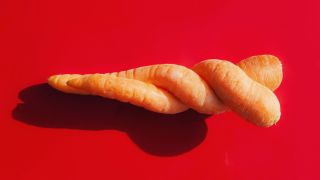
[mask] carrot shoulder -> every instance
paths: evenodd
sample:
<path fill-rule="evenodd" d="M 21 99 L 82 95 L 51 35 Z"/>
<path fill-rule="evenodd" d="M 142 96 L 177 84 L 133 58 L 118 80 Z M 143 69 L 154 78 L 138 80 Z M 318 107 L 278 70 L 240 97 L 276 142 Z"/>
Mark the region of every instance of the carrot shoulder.
<path fill-rule="evenodd" d="M 245 59 L 241 61 L 237 64 L 249 77 L 263 85 L 267 87 L 273 91 L 279 87 L 281 83 L 283 75 L 282 70 L 282 65 L 279 59 L 276 57 L 272 55 L 260 55 L 258 56 L 253 56 Z"/>

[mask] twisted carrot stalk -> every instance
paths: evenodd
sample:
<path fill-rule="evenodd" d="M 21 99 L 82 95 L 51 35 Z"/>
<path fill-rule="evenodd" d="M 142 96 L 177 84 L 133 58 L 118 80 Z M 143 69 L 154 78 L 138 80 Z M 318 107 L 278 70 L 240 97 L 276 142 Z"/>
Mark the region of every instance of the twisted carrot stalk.
<path fill-rule="evenodd" d="M 48 82 L 52 87 L 67 93 L 96 95 L 129 103 L 142 107 L 151 111 L 168 114 L 173 114 L 181 112 L 191 108 L 201 113 L 210 114 L 217 114 L 225 111 L 229 108 L 255 125 L 268 127 L 276 123 L 280 117 L 280 105 L 278 99 L 272 91 L 276 89 L 280 84 L 282 80 L 282 65 L 277 57 L 270 55 L 261 55 L 247 58 L 241 61 L 236 65 L 227 61 L 214 59 L 202 61 L 190 69 L 183 66 L 172 64 L 163 64 L 139 67 L 125 71 L 103 74 L 90 74 L 84 75 L 72 74 L 56 75 L 49 77 Z"/>

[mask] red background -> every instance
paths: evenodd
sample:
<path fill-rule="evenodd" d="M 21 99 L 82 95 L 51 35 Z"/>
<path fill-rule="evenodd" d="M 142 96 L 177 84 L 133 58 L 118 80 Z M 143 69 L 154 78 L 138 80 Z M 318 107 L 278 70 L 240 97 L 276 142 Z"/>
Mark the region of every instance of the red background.
<path fill-rule="evenodd" d="M 160 1 L 122 0 L 103 1 L 97 0 L 84 1 L 68 0 L 47 1 L 35 0 L 1 0 L 0 5 L 0 72 L 1 78 L 0 109 L 0 179 L 6 180 L 15 179 L 155 179 L 312 179 L 319 179 L 319 118 L 319 61 L 320 3 L 315 0 L 293 1 L 216 0 L 206 1 L 182 1 L 164 0 Z M 248 56 L 267 53 L 278 56 L 283 61 L 284 75 L 283 83 L 276 92 L 281 102 L 282 112 L 281 119 L 277 125 L 270 128 L 259 128 L 248 123 L 231 112 L 211 117 L 207 117 L 191 111 L 171 116 L 158 114 L 115 101 L 94 97 L 67 95 L 53 90 L 44 84 L 49 75 L 61 73 L 85 73 L 117 71 L 145 65 L 161 63 L 173 63 L 190 66 L 204 59 L 213 58 L 225 59 L 236 62 Z"/>

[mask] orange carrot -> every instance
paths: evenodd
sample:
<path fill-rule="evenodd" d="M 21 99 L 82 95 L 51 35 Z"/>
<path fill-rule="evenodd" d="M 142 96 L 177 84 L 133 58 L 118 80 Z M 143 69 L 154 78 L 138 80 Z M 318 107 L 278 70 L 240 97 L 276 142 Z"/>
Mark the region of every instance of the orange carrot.
<path fill-rule="evenodd" d="M 114 73 L 87 75 L 56 75 L 49 78 L 48 83 L 53 87 L 64 92 L 80 94 L 90 94 L 102 96 L 107 98 L 116 99 L 123 102 L 128 102 L 155 112 L 171 114 L 181 112 L 191 108 L 201 113 L 210 114 L 217 114 L 227 110 L 229 108 L 236 112 L 241 116 L 253 123 L 262 126 L 269 126 L 277 122 L 280 116 L 280 106 L 278 100 L 271 90 L 275 90 L 280 84 L 282 80 L 282 69 L 280 61 L 276 57 L 269 55 L 260 55 L 251 57 L 241 61 L 237 66 L 229 62 L 220 60 L 209 60 L 203 61 L 195 65 L 192 70 L 180 65 L 170 64 L 151 65 Z"/>

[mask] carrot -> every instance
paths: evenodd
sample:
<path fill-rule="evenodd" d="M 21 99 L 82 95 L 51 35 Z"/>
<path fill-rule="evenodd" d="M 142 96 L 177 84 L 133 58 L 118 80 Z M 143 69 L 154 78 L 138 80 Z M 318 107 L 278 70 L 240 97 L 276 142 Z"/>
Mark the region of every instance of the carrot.
<path fill-rule="evenodd" d="M 116 99 L 123 102 L 128 102 L 155 112 L 171 114 L 181 112 L 191 108 L 201 113 L 210 114 L 218 114 L 230 108 L 241 116 L 247 119 L 254 124 L 262 126 L 269 126 L 275 123 L 280 117 L 280 105 L 272 91 L 280 85 L 282 78 L 282 69 L 280 61 L 276 57 L 269 55 L 260 55 L 251 57 L 241 61 L 237 66 L 229 62 L 220 60 L 209 60 L 203 61 L 194 66 L 192 70 L 183 66 L 172 64 L 163 64 L 140 67 L 124 71 L 104 74 L 84 75 L 56 75 L 49 78 L 48 83 L 53 87 L 61 91 L 68 93 L 100 95 L 107 98 Z"/>

